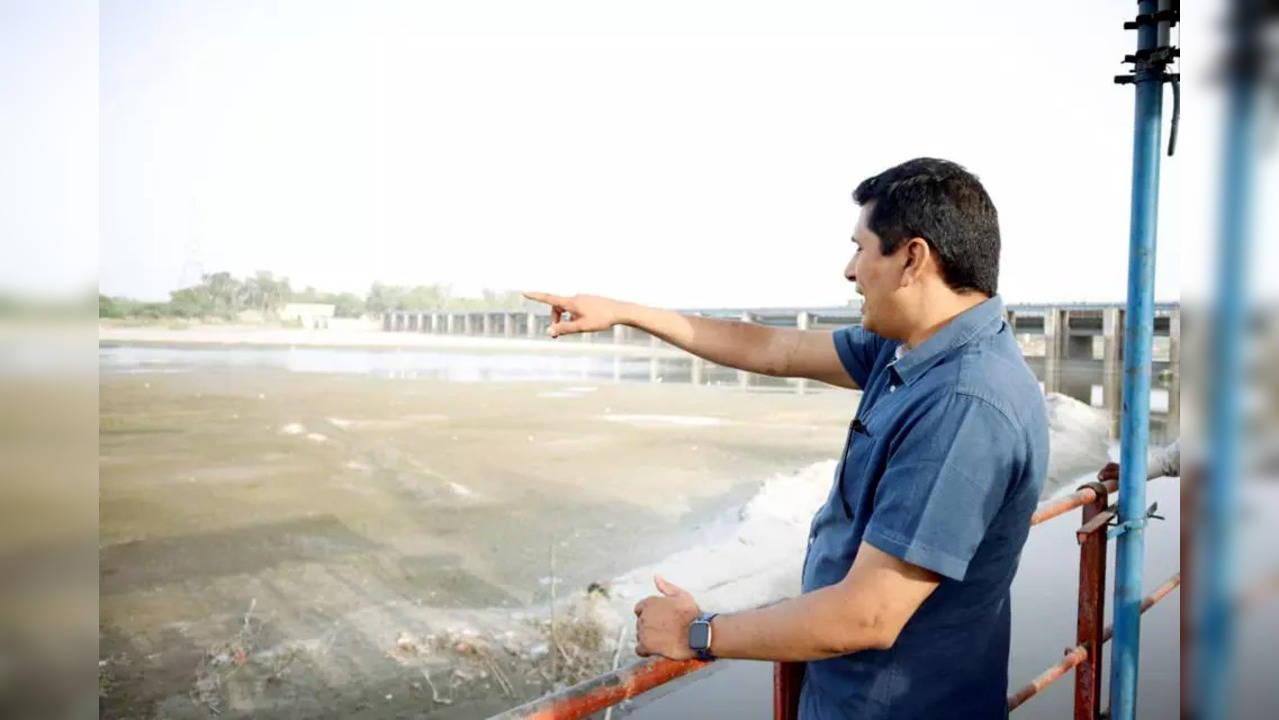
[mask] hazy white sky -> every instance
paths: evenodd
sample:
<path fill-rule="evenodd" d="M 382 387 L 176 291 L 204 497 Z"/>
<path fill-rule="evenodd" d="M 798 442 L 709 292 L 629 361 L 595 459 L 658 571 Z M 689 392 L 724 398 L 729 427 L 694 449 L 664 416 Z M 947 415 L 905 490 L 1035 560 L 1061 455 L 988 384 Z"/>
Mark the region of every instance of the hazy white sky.
<path fill-rule="evenodd" d="M 913 156 L 934 155 L 959 161 L 981 176 L 999 208 L 1004 242 L 1000 289 L 1008 301 L 1119 300 L 1125 296 L 1133 91 L 1110 82 L 1135 39 L 1120 26 L 1136 9 L 1130 0 L 1097 0 L 1044 15 L 1044 5 L 1022 1 L 805 3 L 697 2 L 196 2 L 101 2 L 98 90 L 101 104 L 77 116 L 79 134 L 100 120 L 101 195 L 100 286 L 104 293 L 162 299 L 196 272 L 273 270 L 301 285 L 363 293 L 374 280 L 400 284 L 452 283 L 459 292 L 523 288 L 602 293 L 668 306 L 843 304 L 852 292 L 842 274 L 856 211 L 849 194 L 860 179 Z M 1177 299 L 1181 283 L 1178 158 L 1165 162 L 1156 290 L 1159 299 Z M 21 243 L 33 264 L 80 278 L 84 263 L 56 263 L 59 235 L 86 232 L 84 218 L 55 218 L 51 229 L 29 208 L 25 218 L 0 218 L 4 233 L 46 235 L 45 243 Z M 34 62 L 19 54 L 23 84 L 39 101 L 68 55 L 85 52 L 85 35 L 59 29 L 59 39 Z M 8 11 L 28 32 L 53 26 L 39 3 Z M 0 278 L 10 284 L 32 278 L 9 268 Z"/>
<path fill-rule="evenodd" d="M 0 292 L 45 297 L 92 290 L 98 271 L 98 168 L 97 21 L 96 4 L 87 0 L 54 1 L 49 3 L 0 0 L 0 249 Z"/>

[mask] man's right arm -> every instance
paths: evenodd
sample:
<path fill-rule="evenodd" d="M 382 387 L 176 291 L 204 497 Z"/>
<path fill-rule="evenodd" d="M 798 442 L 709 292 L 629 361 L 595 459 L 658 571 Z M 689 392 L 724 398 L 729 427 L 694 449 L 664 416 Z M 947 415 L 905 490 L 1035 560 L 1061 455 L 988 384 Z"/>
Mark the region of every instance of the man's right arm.
<path fill-rule="evenodd" d="M 831 332 L 781 328 L 735 321 L 684 315 L 671 311 L 587 295 L 567 297 L 528 292 L 525 297 L 552 305 L 551 335 L 605 330 L 618 323 L 638 328 L 686 351 L 719 365 L 771 376 L 808 378 L 847 388 L 858 389 L 841 362 Z M 563 312 L 571 313 L 572 320 L 561 322 Z"/>

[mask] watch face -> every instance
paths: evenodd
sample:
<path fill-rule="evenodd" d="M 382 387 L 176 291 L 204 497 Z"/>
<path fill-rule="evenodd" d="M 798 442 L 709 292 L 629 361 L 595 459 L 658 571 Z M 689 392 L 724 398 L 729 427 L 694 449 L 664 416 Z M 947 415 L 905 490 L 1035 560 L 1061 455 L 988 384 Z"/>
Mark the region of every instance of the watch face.
<path fill-rule="evenodd" d="M 702 621 L 696 621 L 689 625 L 689 645 L 691 649 L 698 650 L 702 650 L 707 649 L 709 645 L 710 627 L 709 623 Z"/>

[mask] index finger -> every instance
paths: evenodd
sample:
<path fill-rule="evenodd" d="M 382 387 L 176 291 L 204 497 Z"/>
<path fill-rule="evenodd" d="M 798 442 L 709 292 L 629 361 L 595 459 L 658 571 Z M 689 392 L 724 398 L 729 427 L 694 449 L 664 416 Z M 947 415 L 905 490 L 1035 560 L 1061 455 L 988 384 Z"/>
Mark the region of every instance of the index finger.
<path fill-rule="evenodd" d="M 547 293 L 537 292 L 523 292 L 524 297 L 531 300 L 561 307 L 567 307 L 569 302 L 568 298 Z"/>

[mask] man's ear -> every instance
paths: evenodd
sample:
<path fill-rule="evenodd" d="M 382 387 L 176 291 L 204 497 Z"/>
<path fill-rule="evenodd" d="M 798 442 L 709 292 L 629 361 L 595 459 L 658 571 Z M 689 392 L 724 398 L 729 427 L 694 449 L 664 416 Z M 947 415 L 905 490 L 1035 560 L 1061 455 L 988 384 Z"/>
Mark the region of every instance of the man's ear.
<path fill-rule="evenodd" d="M 919 237 L 914 237 L 907 240 L 901 248 L 904 259 L 903 271 L 900 286 L 905 287 L 920 280 L 926 267 L 932 260 L 932 250 L 927 241 Z"/>

